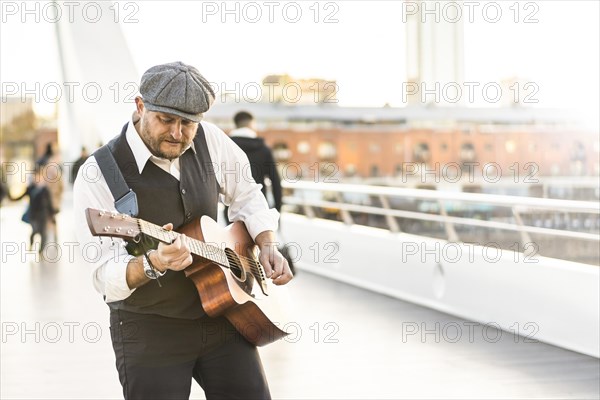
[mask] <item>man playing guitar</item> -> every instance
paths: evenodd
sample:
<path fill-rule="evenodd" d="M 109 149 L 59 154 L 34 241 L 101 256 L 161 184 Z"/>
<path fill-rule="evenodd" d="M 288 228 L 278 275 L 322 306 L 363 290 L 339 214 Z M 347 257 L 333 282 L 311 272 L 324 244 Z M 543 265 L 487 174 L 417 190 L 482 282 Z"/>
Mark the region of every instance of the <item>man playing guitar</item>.
<path fill-rule="evenodd" d="M 126 248 L 108 240 L 101 241 L 99 256 L 87 260 L 93 268 L 93 279 L 96 290 L 102 294 L 110 309 L 111 334 L 117 367 L 125 398 L 164 399 L 189 398 L 192 377 L 203 387 L 207 398 L 271 398 L 256 346 L 244 337 L 225 314 L 214 317 L 198 294 L 202 285 L 209 294 L 206 275 L 192 281 L 188 267 L 199 270 L 197 244 L 184 232 L 163 240 L 161 236 L 187 225 L 204 216 L 216 219 L 219 197 L 228 206 L 230 219 L 243 222 L 249 236 L 261 251 L 258 259 L 248 269 L 249 273 L 260 266 L 269 284 L 284 285 L 293 278 L 285 257 L 277 251 L 275 236 L 279 214 L 268 207 L 259 185 L 235 171 L 244 171 L 249 159 L 216 125 L 201 120 L 216 96 L 207 81 L 194 67 L 178 62 L 151 67 L 142 77 L 134 115 L 108 146 L 127 184 L 136 194 L 139 207 L 138 217 L 158 226 L 156 235 L 143 231 L 158 241 L 131 240 Z M 97 248 L 99 240 L 92 237 L 89 208 L 116 213 L 115 200 L 107 183 L 108 177 L 100 173 L 94 153 L 80 169 L 74 187 L 76 234 L 82 244 L 93 243 Z M 224 264 L 233 269 L 234 260 L 225 260 Z M 106 223 L 104 229 L 107 233 L 114 224 Z M 237 270 L 245 273 L 246 266 Z"/>

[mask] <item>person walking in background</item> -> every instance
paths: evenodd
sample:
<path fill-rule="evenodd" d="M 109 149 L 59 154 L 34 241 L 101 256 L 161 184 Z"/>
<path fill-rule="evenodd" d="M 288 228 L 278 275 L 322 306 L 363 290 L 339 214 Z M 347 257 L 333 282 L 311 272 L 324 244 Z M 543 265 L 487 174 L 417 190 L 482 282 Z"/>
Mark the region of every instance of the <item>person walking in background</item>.
<path fill-rule="evenodd" d="M 0 206 L 4 199 L 8 194 L 8 188 L 5 184 L 4 181 L 0 181 Z"/>
<path fill-rule="evenodd" d="M 262 192 L 266 198 L 267 192 L 267 187 L 265 184 L 265 178 L 269 179 L 271 183 L 271 188 L 274 201 L 274 206 L 278 212 L 281 212 L 282 200 L 282 196 L 281 181 L 271 149 L 266 144 L 264 139 L 258 137 L 255 129 L 255 119 L 251 113 L 244 111 L 240 111 L 234 117 L 234 121 L 236 128 L 229 133 L 230 138 L 247 154 L 250 164 L 251 174 L 255 182 L 262 185 Z M 228 209 L 225 207 L 225 222 L 229 223 Z M 244 172 L 243 177 L 248 176 Z"/>
<path fill-rule="evenodd" d="M 0 169 L 0 206 L 5 198 L 9 196 L 9 189 L 7 183 L 6 177 L 4 171 L 4 165 L 2 162 Z"/>
<path fill-rule="evenodd" d="M 255 124 L 255 120 L 252 114 L 246 111 L 239 111 L 234 117 L 234 121 L 236 128 L 229 132 L 230 138 L 245 152 L 249 159 L 252 176 L 255 182 L 262 185 L 262 193 L 267 199 L 267 190 L 266 179 L 268 178 L 271 184 L 271 190 L 274 202 L 274 206 L 278 212 L 281 212 L 282 202 L 282 192 L 281 181 L 271 149 L 266 145 L 265 141 L 257 136 Z M 286 259 L 293 275 L 297 274 L 292 257 L 289 253 L 287 245 L 280 244 L 277 249 Z M 226 223 L 229 224 L 228 208 L 225 207 L 224 214 Z M 242 173 L 242 179 L 247 178 L 247 172 Z"/>
<path fill-rule="evenodd" d="M 7 182 L 7 178 L 5 172 L 5 165 L 4 160 L 3 153 L 0 149 L 0 208 L 4 199 L 8 197 L 9 195 L 9 188 Z"/>
<path fill-rule="evenodd" d="M 81 149 L 81 153 L 79 158 L 73 163 L 73 168 L 72 166 L 70 180 L 70 181 L 72 185 L 75 181 L 75 177 L 76 178 L 79 170 L 84 163 L 87 159 L 89 155 L 86 147 L 84 145 Z"/>
<path fill-rule="evenodd" d="M 3 180 L 1 181 L 0 182 L 0 208 L 3 201 L 9 194 L 9 189 L 7 185 L 5 184 Z"/>
<path fill-rule="evenodd" d="M 54 156 L 54 148 L 53 144 L 51 142 L 47 143 L 45 151 L 43 155 L 36 160 L 36 166 L 38 165 L 43 166 L 49 163 Z"/>
<path fill-rule="evenodd" d="M 34 240 L 36 235 L 40 234 L 41 242 L 39 250 L 41 254 L 47 243 L 47 234 L 49 224 L 53 222 L 55 216 L 51 195 L 43 175 L 43 168 L 36 165 L 34 177 L 23 194 L 10 200 L 17 201 L 27 196 L 29 197 L 29 203 L 22 217 L 22 221 L 30 224 L 32 228 L 32 232 L 30 236 L 30 249 L 33 249 Z"/>
<path fill-rule="evenodd" d="M 63 178 L 62 180 L 63 171 L 62 164 L 59 153 L 55 151 L 56 143 L 48 143 L 44 155 L 36 161 L 36 168 L 40 168 L 42 173 L 42 177 L 49 192 L 51 197 L 53 209 L 52 213 L 53 217 L 50 221 L 50 228 L 53 233 L 53 240 L 58 242 L 57 235 L 58 230 L 57 228 L 55 215 L 59 213 L 61 208 L 64 188 Z"/>

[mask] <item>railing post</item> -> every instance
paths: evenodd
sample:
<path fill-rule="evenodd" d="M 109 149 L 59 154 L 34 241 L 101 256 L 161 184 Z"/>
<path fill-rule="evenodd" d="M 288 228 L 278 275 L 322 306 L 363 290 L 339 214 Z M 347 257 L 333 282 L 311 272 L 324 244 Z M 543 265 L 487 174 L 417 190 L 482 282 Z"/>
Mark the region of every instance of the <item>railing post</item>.
<path fill-rule="evenodd" d="M 353 225 L 354 223 L 352 216 L 348 210 L 341 208 L 340 207 L 340 212 L 343 222 L 348 225 Z M 344 203 L 344 200 L 342 195 L 340 192 L 336 192 L 336 198 L 339 203 Z"/>
<path fill-rule="evenodd" d="M 531 244 L 532 240 L 528 232 L 524 231 L 522 228 L 525 226 L 521 217 L 517 209 L 514 205 L 511 209 L 516 222 L 516 224 L 519 228 L 519 232 L 521 241 L 521 245 L 522 245 L 524 249 L 527 249 L 531 247 L 525 245 L 530 242 Z M 525 254 L 528 255 L 530 254 Z"/>
<path fill-rule="evenodd" d="M 394 216 L 390 215 L 386 215 L 386 221 L 391 232 L 401 232 L 399 225 L 397 221 Z M 381 194 L 378 196 L 383 208 L 387 210 L 391 209 L 389 202 L 386 196 Z"/>
<path fill-rule="evenodd" d="M 445 229 L 448 239 L 449 242 L 459 242 L 460 240 L 456 232 L 453 224 L 446 219 L 444 222 L 444 225 Z M 440 215 L 444 217 L 448 217 L 445 207 L 445 205 L 443 201 L 438 199 L 438 203 L 440 208 Z"/>
<path fill-rule="evenodd" d="M 313 219 L 315 218 L 315 214 L 311 206 L 307 204 L 304 194 L 306 192 L 300 192 L 303 194 L 302 197 L 303 201 L 302 203 L 302 207 L 306 216 L 311 219 Z"/>

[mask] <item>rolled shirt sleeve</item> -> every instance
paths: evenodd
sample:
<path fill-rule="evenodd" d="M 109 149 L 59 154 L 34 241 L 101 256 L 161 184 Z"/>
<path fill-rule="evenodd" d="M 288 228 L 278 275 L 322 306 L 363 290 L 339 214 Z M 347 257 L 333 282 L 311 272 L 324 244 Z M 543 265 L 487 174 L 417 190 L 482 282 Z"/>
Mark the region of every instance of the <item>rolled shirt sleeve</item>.
<path fill-rule="evenodd" d="M 114 206 L 114 199 L 94 157 L 92 156 L 81 166 L 73 188 L 75 220 L 75 232 L 82 249 L 81 253 L 82 261 L 92 267 L 92 278 L 95 289 L 104 296 L 107 303 L 122 300 L 130 296 L 135 289 L 130 289 L 126 281 L 126 272 L 129 261 L 134 257 L 128 254 L 124 246 L 125 242 L 121 239 L 103 238 L 95 237 L 91 234 L 85 213 L 86 208 L 90 208 L 112 212 L 117 212 Z"/>

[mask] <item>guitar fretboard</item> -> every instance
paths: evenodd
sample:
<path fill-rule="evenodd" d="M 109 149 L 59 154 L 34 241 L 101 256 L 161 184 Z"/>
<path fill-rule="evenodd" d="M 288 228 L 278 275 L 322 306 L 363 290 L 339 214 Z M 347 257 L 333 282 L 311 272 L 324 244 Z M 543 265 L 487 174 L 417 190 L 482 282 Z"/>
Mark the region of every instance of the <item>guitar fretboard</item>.
<path fill-rule="evenodd" d="M 229 264 L 225 251 L 216 246 L 188 237 L 188 242 L 191 252 L 196 255 L 214 262 L 228 268 Z M 137 222 L 141 232 L 162 242 L 167 243 L 171 243 L 176 240 L 179 235 L 177 232 L 167 230 L 159 226 L 138 218 Z"/>

